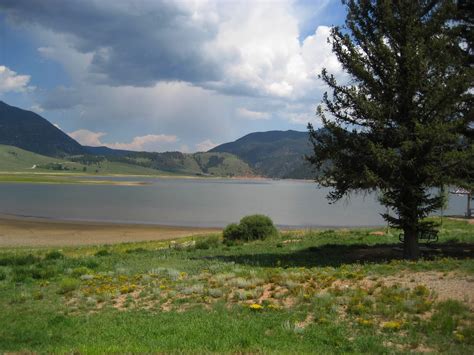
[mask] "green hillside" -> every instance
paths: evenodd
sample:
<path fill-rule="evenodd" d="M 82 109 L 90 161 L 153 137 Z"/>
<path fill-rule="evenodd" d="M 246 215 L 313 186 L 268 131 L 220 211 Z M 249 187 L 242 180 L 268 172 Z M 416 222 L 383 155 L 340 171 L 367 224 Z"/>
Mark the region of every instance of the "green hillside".
<path fill-rule="evenodd" d="M 120 162 L 139 165 L 145 167 L 179 174 L 208 176 L 250 176 L 254 175 L 252 168 L 246 163 L 234 155 L 227 153 L 199 153 L 189 154 L 178 152 L 166 152 L 162 153 L 144 152 L 134 152 L 121 157 L 107 157 L 109 159 Z"/>
<path fill-rule="evenodd" d="M 28 173 L 39 172 L 52 173 L 56 172 L 65 173 L 111 174 L 125 174 L 148 175 L 153 175 L 164 174 L 160 171 L 140 166 L 132 165 L 120 162 L 111 162 L 107 160 L 103 160 L 96 164 L 84 164 L 57 158 L 49 157 L 30 152 L 13 146 L 0 145 L 0 172 L 23 172 Z"/>
<path fill-rule="evenodd" d="M 249 134 L 233 142 L 225 143 L 210 150 L 210 152 L 225 152 L 233 154 L 249 164 L 257 173 L 268 177 L 309 179 L 313 177 L 313 172 L 308 163 L 304 160 L 304 156 L 311 153 L 308 132 L 288 131 L 279 131 L 257 132 Z"/>

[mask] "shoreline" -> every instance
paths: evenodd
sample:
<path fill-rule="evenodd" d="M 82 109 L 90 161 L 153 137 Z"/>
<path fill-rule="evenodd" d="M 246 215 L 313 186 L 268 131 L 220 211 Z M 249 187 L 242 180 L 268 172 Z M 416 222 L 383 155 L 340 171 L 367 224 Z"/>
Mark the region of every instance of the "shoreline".
<path fill-rule="evenodd" d="M 216 228 L 182 227 L 159 225 L 116 223 L 79 221 L 66 221 L 43 218 L 0 214 L 0 248 L 31 247 L 56 247 L 79 246 L 113 244 L 131 242 L 160 241 L 215 233 L 219 233 L 222 229 Z"/>
<path fill-rule="evenodd" d="M 130 178 L 131 180 L 139 178 L 167 179 L 200 180 L 224 180 L 261 181 L 284 181 L 291 182 L 314 183 L 314 180 L 308 179 L 282 179 L 259 176 L 209 176 L 187 175 L 162 174 L 150 175 L 126 174 L 103 174 L 97 175 L 91 174 L 56 172 L 37 172 L 30 171 L 26 172 L 12 171 L 0 171 L 0 183 L 21 183 L 44 184 L 79 184 L 102 185 L 135 186 L 144 186 L 149 184 L 148 182 L 138 181 L 126 181 L 104 180 L 107 178 Z M 16 176 L 19 179 L 11 179 Z"/>

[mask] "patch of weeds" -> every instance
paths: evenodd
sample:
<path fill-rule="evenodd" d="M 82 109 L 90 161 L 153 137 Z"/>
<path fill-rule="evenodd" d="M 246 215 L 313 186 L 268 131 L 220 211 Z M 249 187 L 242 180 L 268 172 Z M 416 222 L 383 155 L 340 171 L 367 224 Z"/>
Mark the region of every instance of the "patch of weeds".
<path fill-rule="evenodd" d="M 25 255 L 5 256 L 1 258 L 0 259 L 0 266 L 23 266 L 35 264 L 41 260 L 40 258 L 31 254 L 30 254 Z"/>
<path fill-rule="evenodd" d="M 458 301 L 452 300 L 448 300 L 437 304 L 435 312 L 432 317 L 428 325 L 429 329 L 443 335 L 451 335 L 457 328 L 460 324 L 461 320 L 465 319 L 469 313 L 469 311 L 467 307 Z"/>
<path fill-rule="evenodd" d="M 102 249 L 98 251 L 95 254 L 95 256 L 99 257 L 110 256 L 111 254 L 112 253 L 108 250 L 106 249 Z"/>
<path fill-rule="evenodd" d="M 71 292 L 75 290 L 79 287 L 80 283 L 77 279 L 71 278 L 64 278 L 60 281 L 59 286 L 58 294 L 66 294 Z"/>
<path fill-rule="evenodd" d="M 197 239 L 195 244 L 195 248 L 198 249 L 204 250 L 218 247 L 220 244 L 220 240 L 218 236 L 209 236 L 209 237 Z"/>
<path fill-rule="evenodd" d="M 202 294 L 204 291 L 204 286 L 201 284 L 196 284 L 189 287 L 184 288 L 181 292 L 185 295 L 200 294 Z"/>
<path fill-rule="evenodd" d="M 139 248 L 129 249 L 128 248 L 125 252 L 125 253 L 130 254 L 134 254 L 147 253 L 145 252 L 149 251 L 141 247 L 137 247 Z"/>
<path fill-rule="evenodd" d="M 220 289 L 212 288 L 208 290 L 209 297 L 210 296 L 214 298 L 219 298 L 223 296 L 223 291 Z"/>
<path fill-rule="evenodd" d="M 87 275 L 92 273 L 92 270 L 84 266 L 82 266 L 80 267 L 74 268 L 71 272 L 71 276 L 75 277 L 79 277 L 83 275 Z"/>
<path fill-rule="evenodd" d="M 46 254 L 44 259 L 47 260 L 56 260 L 65 258 L 64 254 L 58 251 L 51 251 Z"/>

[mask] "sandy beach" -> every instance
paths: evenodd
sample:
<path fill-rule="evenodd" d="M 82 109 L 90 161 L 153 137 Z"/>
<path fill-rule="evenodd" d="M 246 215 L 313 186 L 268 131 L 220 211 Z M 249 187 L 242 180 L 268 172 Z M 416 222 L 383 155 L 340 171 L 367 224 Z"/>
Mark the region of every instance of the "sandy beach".
<path fill-rule="evenodd" d="M 109 244 L 127 242 L 150 241 L 173 239 L 195 235 L 206 234 L 220 231 L 220 229 L 212 228 L 178 227 L 136 224 L 124 224 L 89 222 L 74 222 L 5 215 L 0 214 L 0 247 L 45 246 L 69 246 L 90 245 Z"/>

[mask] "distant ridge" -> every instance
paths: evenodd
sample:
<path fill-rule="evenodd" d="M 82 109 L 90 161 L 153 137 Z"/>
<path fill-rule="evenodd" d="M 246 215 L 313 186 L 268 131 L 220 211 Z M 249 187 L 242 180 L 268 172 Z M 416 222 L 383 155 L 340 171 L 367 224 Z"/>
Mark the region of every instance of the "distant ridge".
<path fill-rule="evenodd" d="M 124 156 L 131 153 L 134 153 L 134 151 L 123 150 L 115 149 L 104 146 L 83 146 L 87 153 L 93 155 L 98 155 L 108 157 L 117 157 Z"/>
<path fill-rule="evenodd" d="M 279 178 L 285 178 L 308 179 L 314 177 L 310 165 L 304 160 L 304 156 L 311 153 L 311 149 L 308 132 L 304 132 L 289 130 L 287 131 L 272 131 L 251 133 L 233 142 L 222 144 L 210 150 L 210 152 L 225 152 L 233 154 L 237 156 L 249 164 L 257 173 L 268 177 Z"/>
<path fill-rule="evenodd" d="M 198 153 L 190 154 L 178 152 L 139 152 L 113 149 L 105 146 L 95 147 L 83 146 L 72 138 L 39 115 L 33 112 L 14 107 L 0 101 L 0 145 L 14 146 L 38 154 L 51 157 L 59 157 L 91 166 L 91 164 L 100 164 L 104 165 L 106 161 L 127 164 L 127 172 L 129 164 L 143 168 L 180 174 L 210 176 L 253 176 L 257 175 L 273 178 L 309 179 L 315 177 L 311 167 L 303 157 L 311 153 L 308 133 L 293 130 L 258 132 L 248 134 L 234 141 L 220 145 L 205 153 Z"/>
<path fill-rule="evenodd" d="M 0 100 L 0 144 L 14 146 L 36 153 L 49 156 L 62 156 L 80 154 L 86 153 L 85 149 L 76 141 L 39 115 L 33 112 L 25 110 L 9 105 Z"/>

